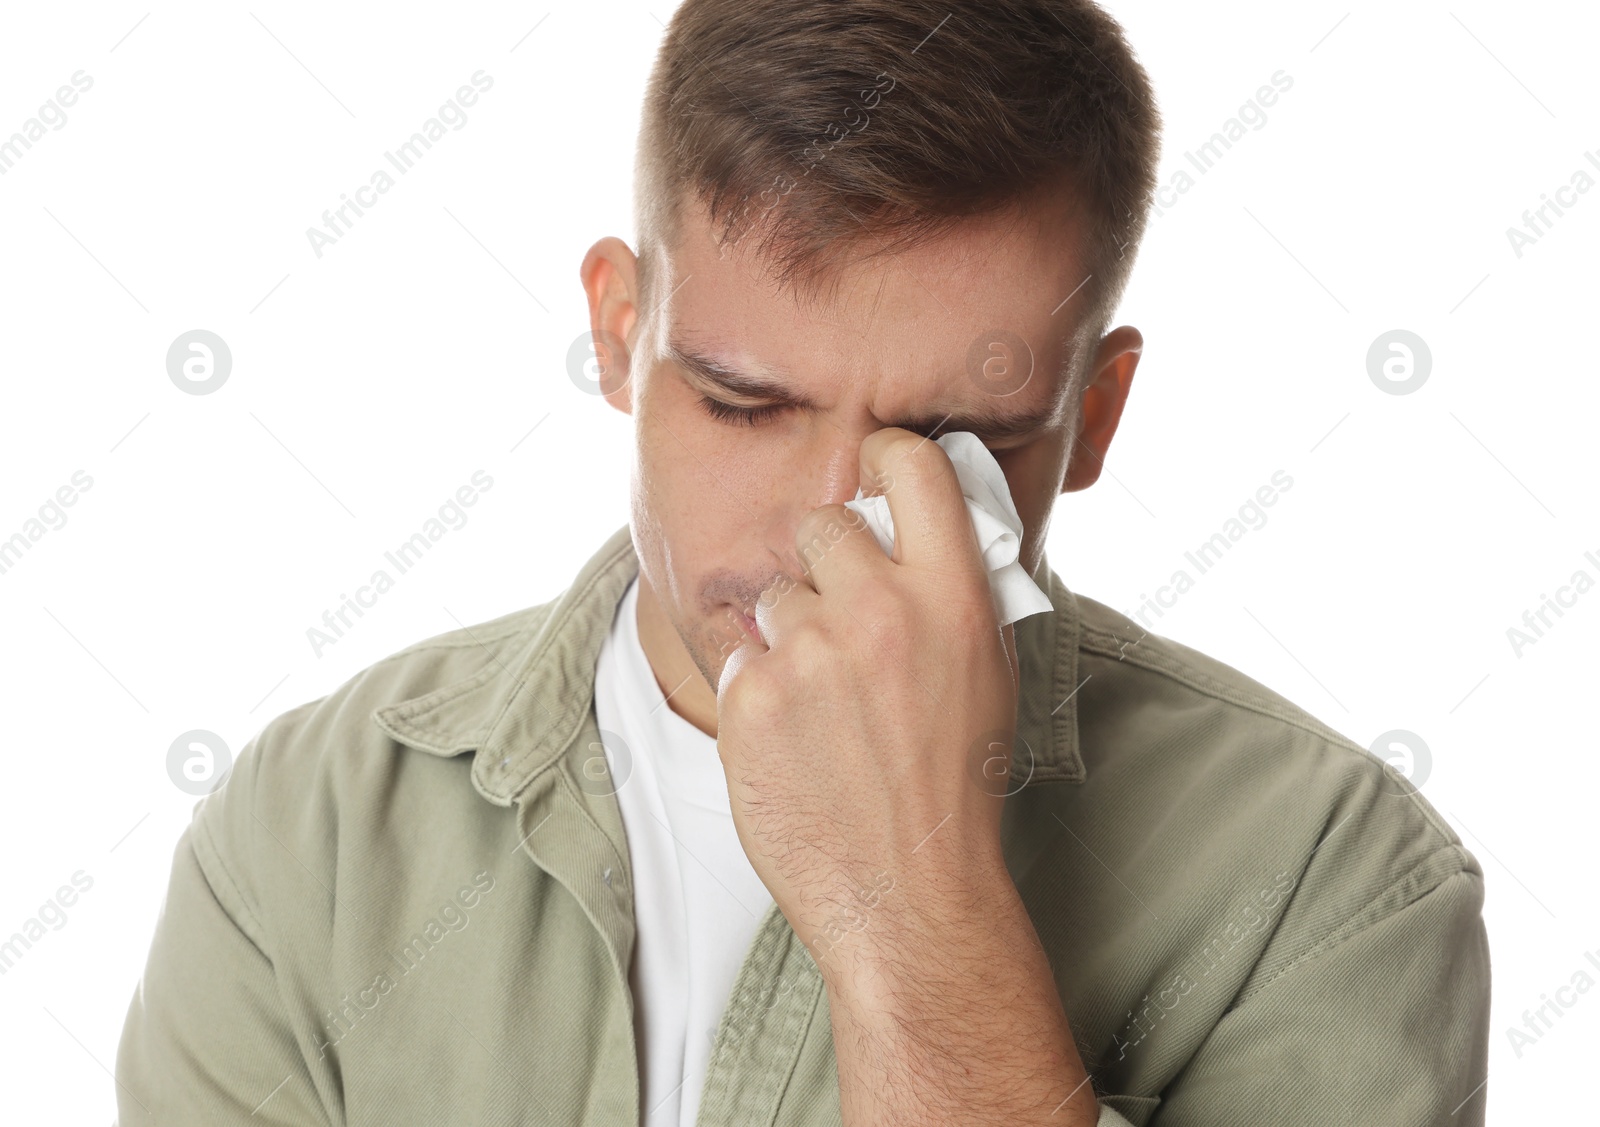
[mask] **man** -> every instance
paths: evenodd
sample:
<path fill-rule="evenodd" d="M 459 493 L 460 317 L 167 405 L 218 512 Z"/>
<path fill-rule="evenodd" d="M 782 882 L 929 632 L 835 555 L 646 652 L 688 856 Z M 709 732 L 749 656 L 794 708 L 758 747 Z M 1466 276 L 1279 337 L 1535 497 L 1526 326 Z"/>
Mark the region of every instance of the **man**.
<path fill-rule="evenodd" d="M 1358 746 L 1244 675 L 1068 590 L 1043 556 L 1053 499 L 1097 481 L 1143 348 L 1138 330 L 1107 327 L 1132 265 L 1154 181 L 1159 123 L 1147 78 L 1112 21 L 1086 0 L 989 0 L 967 3 L 686 0 L 670 26 L 647 95 L 638 159 L 638 257 L 619 239 L 599 240 L 581 264 L 606 399 L 636 425 L 631 516 L 553 602 L 414 645 L 265 727 L 180 841 L 167 901 L 118 1056 L 123 1123 L 870 1124 L 1474 1124 L 1483 1120 L 1489 972 L 1479 865 L 1423 798 Z M 973 432 L 1000 464 L 1024 527 L 1020 560 L 1054 607 L 1001 629 L 951 460 L 933 437 Z M 896 529 L 891 557 L 844 505 L 861 491 L 886 498 Z"/>

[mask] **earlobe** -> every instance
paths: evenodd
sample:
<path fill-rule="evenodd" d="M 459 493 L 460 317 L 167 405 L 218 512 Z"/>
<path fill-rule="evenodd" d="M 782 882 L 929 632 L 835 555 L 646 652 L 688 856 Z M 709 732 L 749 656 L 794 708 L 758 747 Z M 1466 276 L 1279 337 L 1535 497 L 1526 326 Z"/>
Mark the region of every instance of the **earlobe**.
<path fill-rule="evenodd" d="M 1096 352 L 1093 371 L 1082 393 L 1077 431 L 1066 477 L 1061 490 L 1063 494 L 1087 488 L 1098 480 L 1106 454 L 1119 424 L 1143 348 L 1142 334 L 1133 326 L 1119 326 L 1103 338 Z"/>

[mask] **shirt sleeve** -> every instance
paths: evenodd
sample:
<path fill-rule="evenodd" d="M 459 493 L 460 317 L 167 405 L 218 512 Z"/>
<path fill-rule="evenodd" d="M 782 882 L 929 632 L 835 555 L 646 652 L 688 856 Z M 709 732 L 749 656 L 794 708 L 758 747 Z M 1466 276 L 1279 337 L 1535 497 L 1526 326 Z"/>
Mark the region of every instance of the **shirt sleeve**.
<path fill-rule="evenodd" d="M 189 1124 L 306 1127 L 330 1123 L 287 1014 L 272 962 L 263 951 L 263 931 L 214 851 L 199 815 L 178 841 L 167 892 L 141 981 L 134 994 L 119 1043 L 115 1076 L 120 1126 Z"/>
<path fill-rule="evenodd" d="M 1485 1112 L 1490 970 L 1486 931 L 1481 916 L 1483 893 L 1481 872 L 1458 870 L 1398 909 L 1314 946 L 1251 992 L 1223 1016 L 1177 1079 L 1164 1090 L 1150 1127 L 1292 1122 L 1303 1127 L 1363 1125 L 1482 1127 Z"/>

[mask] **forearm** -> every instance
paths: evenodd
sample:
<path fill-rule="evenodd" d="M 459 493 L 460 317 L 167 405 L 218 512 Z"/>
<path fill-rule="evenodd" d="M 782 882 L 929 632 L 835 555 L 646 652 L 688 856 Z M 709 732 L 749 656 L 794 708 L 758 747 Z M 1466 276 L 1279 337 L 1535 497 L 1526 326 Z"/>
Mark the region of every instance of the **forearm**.
<path fill-rule="evenodd" d="M 828 989 L 843 1121 L 849 1127 L 883 1124 L 974 1125 L 1036 1123 L 1073 1127 L 1094 1125 L 1099 1111 L 1060 1003 L 1049 963 L 1016 889 L 1002 866 L 965 905 L 951 906 L 915 887 L 897 887 L 893 904 L 874 914 L 868 927 L 821 962 Z"/>

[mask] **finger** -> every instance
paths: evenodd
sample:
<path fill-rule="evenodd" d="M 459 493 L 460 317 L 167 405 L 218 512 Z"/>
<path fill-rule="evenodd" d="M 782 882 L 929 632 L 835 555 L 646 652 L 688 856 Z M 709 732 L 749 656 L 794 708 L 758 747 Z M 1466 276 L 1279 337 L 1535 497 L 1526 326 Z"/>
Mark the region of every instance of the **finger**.
<path fill-rule="evenodd" d="M 757 599 L 753 615 L 766 650 L 781 645 L 792 629 L 795 623 L 817 612 L 821 597 L 808 582 L 783 575 L 772 582 Z"/>
<path fill-rule="evenodd" d="M 837 503 L 819 507 L 803 516 L 796 530 L 796 550 L 807 580 L 815 591 L 822 592 L 869 572 L 874 567 L 887 567 L 889 561 L 864 518 L 854 510 Z"/>
<path fill-rule="evenodd" d="M 741 670 L 752 661 L 768 652 L 768 646 L 758 641 L 747 638 L 733 649 L 724 663 L 718 681 L 716 692 L 719 714 L 727 687 L 738 675 Z"/>
<path fill-rule="evenodd" d="M 885 428 L 868 435 L 860 447 L 861 480 L 873 482 L 885 496 L 895 528 L 894 562 L 916 566 L 935 566 L 943 570 L 973 570 L 983 575 L 982 559 L 955 467 L 939 443 L 902 428 Z"/>

